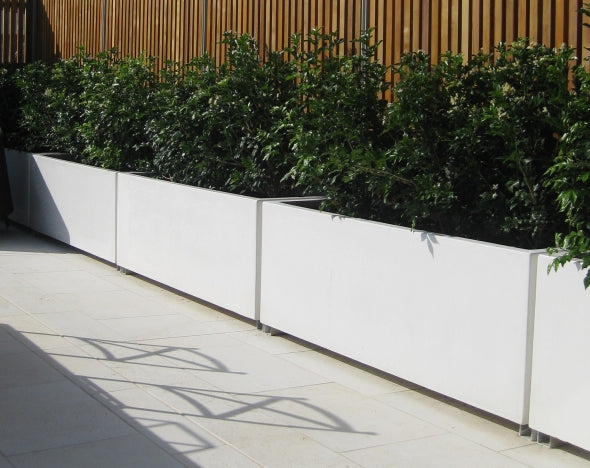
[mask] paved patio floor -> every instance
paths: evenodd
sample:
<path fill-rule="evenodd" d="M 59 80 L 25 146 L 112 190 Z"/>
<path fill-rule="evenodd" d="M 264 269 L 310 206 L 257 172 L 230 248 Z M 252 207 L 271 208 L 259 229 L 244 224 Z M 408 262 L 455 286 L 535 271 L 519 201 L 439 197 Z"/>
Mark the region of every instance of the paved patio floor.
<path fill-rule="evenodd" d="M 0 467 L 171 467 L 178 466 L 231 467 L 432 467 L 590 467 L 590 455 L 567 445 L 553 450 L 517 435 L 516 428 L 429 393 L 342 360 L 293 339 L 265 334 L 249 323 L 132 276 L 63 245 L 13 228 L 0 227 Z"/>

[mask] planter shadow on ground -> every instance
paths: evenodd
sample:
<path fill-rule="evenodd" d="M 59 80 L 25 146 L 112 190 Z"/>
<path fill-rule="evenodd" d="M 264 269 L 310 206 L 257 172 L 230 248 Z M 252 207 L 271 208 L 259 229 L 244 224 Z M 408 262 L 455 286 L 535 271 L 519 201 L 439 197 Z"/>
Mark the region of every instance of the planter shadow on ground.
<path fill-rule="evenodd" d="M 247 425 L 249 433 L 261 427 L 302 429 L 362 434 L 370 434 L 356 430 L 341 417 L 312 404 L 304 398 L 287 397 L 271 392 L 260 393 L 232 392 L 220 389 L 197 377 L 198 373 L 224 373 L 246 375 L 238 369 L 231 369 L 220 360 L 196 347 L 183 347 L 55 335 L 34 338 L 52 339 L 57 336 L 72 343 L 72 347 L 42 350 L 22 333 L 8 325 L 0 325 L 0 361 L 5 373 L 0 381 L 0 412 L 3 416 L 3 423 L 0 427 L 0 462 L 3 456 L 16 466 L 39 463 L 51 465 L 51 459 L 65 465 L 85 462 L 86 466 L 176 466 L 178 462 L 191 466 L 190 455 L 221 446 L 225 443 L 214 435 L 226 425 Z M 167 376 L 178 383 L 168 383 L 166 378 L 155 378 L 155 374 Z"/>

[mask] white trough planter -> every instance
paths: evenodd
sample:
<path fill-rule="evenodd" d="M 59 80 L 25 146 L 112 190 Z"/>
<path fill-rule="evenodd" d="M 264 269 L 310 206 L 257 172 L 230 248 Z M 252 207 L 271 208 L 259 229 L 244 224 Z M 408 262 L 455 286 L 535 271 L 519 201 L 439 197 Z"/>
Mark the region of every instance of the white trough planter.
<path fill-rule="evenodd" d="M 177 184 L 135 175 L 119 174 L 118 190 L 117 265 L 253 320 L 258 320 L 259 291 L 260 212 L 262 199 Z"/>
<path fill-rule="evenodd" d="M 8 151 L 11 183 L 15 200 L 15 211 L 12 219 L 29 227 L 34 230 L 113 263 L 116 259 L 116 192 L 117 176 L 116 172 L 36 154 L 20 153 Z M 27 181 L 22 181 L 26 173 Z"/>
<path fill-rule="evenodd" d="M 556 272 L 547 273 L 547 269 L 553 259 L 547 255 L 542 255 L 539 259 L 537 283 L 536 312 L 534 338 L 531 396 L 530 423 L 531 428 L 551 437 L 571 443 L 586 450 L 590 450 L 590 431 L 588 427 L 590 419 L 590 298 L 590 291 L 584 289 L 583 280 L 586 272 L 581 270 L 580 264 L 575 262 L 567 264 Z"/>
<path fill-rule="evenodd" d="M 268 203 L 263 205 L 261 300 L 260 320 L 264 325 L 290 334 L 371 366 L 522 425 L 528 424 L 528 401 L 530 380 L 531 338 L 536 260 L 539 252 L 432 234 L 374 222 L 342 217 L 328 213 L 277 203 Z"/>

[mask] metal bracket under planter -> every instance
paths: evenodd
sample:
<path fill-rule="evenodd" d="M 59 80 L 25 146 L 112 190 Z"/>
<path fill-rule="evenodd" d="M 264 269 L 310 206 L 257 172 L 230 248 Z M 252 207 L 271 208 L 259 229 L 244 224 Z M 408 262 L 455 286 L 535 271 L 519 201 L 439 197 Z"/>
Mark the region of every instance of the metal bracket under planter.
<path fill-rule="evenodd" d="M 270 334 L 272 336 L 281 336 L 286 334 L 280 331 L 267 325 L 265 325 L 259 322 L 258 324 L 258 328 L 264 333 Z"/>

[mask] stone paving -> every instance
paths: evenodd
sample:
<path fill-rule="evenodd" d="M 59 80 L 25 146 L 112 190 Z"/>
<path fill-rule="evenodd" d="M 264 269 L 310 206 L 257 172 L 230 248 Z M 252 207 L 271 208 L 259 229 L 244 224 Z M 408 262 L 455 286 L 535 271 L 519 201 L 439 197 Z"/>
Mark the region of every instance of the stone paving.
<path fill-rule="evenodd" d="M 590 467 L 590 454 L 569 446 L 550 449 L 518 435 L 516 427 L 342 359 L 286 336 L 270 336 L 258 330 L 255 325 L 115 269 L 76 250 L 17 229 L 0 227 L 0 467 L 174 467 L 178 466 L 233 467 Z"/>

